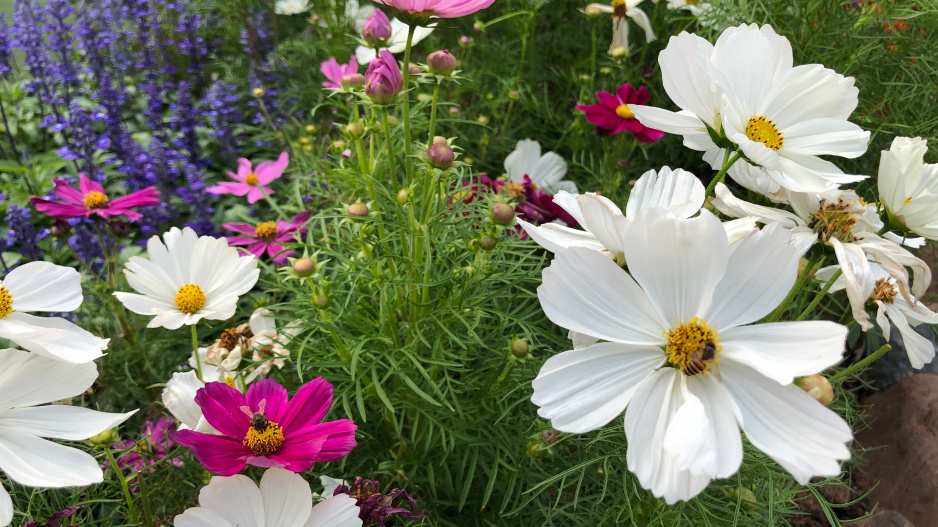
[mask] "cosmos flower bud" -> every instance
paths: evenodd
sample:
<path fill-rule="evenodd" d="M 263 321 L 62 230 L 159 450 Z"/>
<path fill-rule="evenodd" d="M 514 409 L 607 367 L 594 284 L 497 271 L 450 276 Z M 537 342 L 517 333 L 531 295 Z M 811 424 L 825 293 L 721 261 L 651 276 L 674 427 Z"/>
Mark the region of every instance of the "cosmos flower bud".
<path fill-rule="evenodd" d="M 487 125 L 489 122 L 489 117 L 484 115 L 480 115 L 477 119 L 477 123 L 478 122 L 483 125 Z"/>
<path fill-rule="evenodd" d="M 365 93 L 374 103 L 381 104 L 392 103 L 403 89 L 403 81 L 399 66 L 391 53 L 386 49 L 382 49 L 380 55 L 370 63 L 365 75 L 366 80 Z"/>
<path fill-rule="evenodd" d="M 63 239 L 68 237 L 71 233 L 72 228 L 70 224 L 63 219 L 56 219 L 51 228 L 50 229 L 50 235 L 57 239 Z"/>
<path fill-rule="evenodd" d="M 602 8 L 596 4 L 589 4 L 583 11 L 588 17 L 594 19 L 602 16 L 603 12 Z"/>
<path fill-rule="evenodd" d="M 610 53 L 613 58 L 622 58 L 626 55 L 627 51 L 626 48 L 620 46 L 613 49 Z"/>
<path fill-rule="evenodd" d="M 320 293 L 313 298 L 313 302 L 317 307 L 321 309 L 327 307 L 330 301 L 330 297 L 324 293 Z"/>
<path fill-rule="evenodd" d="M 737 487 L 734 491 L 730 498 L 733 502 L 737 502 L 740 504 L 740 508 L 747 511 L 755 509 L 758 504 L 757 500 L 753 491 L 745 487 Z"/>
<path fill-rule="evenodd" d="M 510 346 L 512 354 L 516 357 L 520 359 L 526 358 L 530 351 L 530 347 L 527 339 L 516 338 L 511 342 Z"/>
<path fill-rule="evenodd" d="M 310 275 L 314 272 L 316 265 L 316 261 L 309 257 L 302 257 L 295 260 L 292 265 L 292 269 L 297 275 L 305 277 Z"/>
<path fill-rule="evenodd" d="M 502 202 L 498 202 L 492 205 L 491 211 L 492 217 L 495 222 L 502 225 L 507 225 L 511 224 L 515 217 L 515 211 L 513 207 L 507 203 Z"/>
<path fill-rule="evenodd" d="M 367 19 L 362 29 L 361 34 L 364 40 L 373 47 L 383 44 L 392 34 L 392 30 L 390 22 L 387 16 L 381 10 L 376 9 L 372 15 Z"/>
<path fill-rule="evenodd" d="M 516 100 L 520 99 L 520 94 L 517 90 L 513 90 L 509 92 L 509 98 L 512 100 Z"/>
<path fill-rule="evenodd" d="M 459 38 L 459 45 L 464 48 L 469 48 L 472 44 L 472 39 L 468 36 L 464 35 Z"/>
<path fill-rule="evenodd" d="M 444 170 L 450 167 L 455 159 L 454 151 L 447 144 L 433 144 L 427 151 L 427 159 L 429 164 L 435 168 Z"/>
<path fill-rule="evenodd" d="M 312 133 L 316 132 L 317 128 L 315 125 L 310 124 L 305 127 L 305 131 L 308 133 Z M 361 76 L 363 80 L 364 80 L 364 76 Z"/>
<path fill-rule="evenodd" d="M 478 238 L 478 242 L 480 247 L 484 250 L 489 251 L 493 249 L 497 246 L 498 242 L 498 238 L 494 234 L 490 233 L 485 233 Z"/>
<path fill-rule="evenodd" d="M 448 142 L 446 138 L 442 136 L 434 136 L 432 142 L 432 144 L 448 144 Z"/>
<path fill-rule="evenodd" d="M 265 95 L 265 90 L 262 88 L 256 88 L 252 90 L 252 94 L 255 98 L 259 98 Z"/>
<path fill-rule="evenodd" d="M 800 378 L 794 382 L 812 397 L 825 406 L 829 406 L 833 400 L 834 396 L 833 388 L 828 379 L 820 375 L 816 374 Z"/>
<path fill-rule="evenodd" d="M 396 196 L 396 200 L 399 204 L 403 205 L 411 201 L 412 191 L 408 188 L 404 188 L 399 190 Z"/>
<path fill-rule="evenodd" d="M 347 210 L 347 213 L 352 216 L 359 217 L 367 217 L 370 211 L 368 207 L 365 203 L 357 202 L 350 205 Z"/>
<path fill-rule="evenodd" d="M 409 73 L 413 75 L 419 74 L 423 71 L 422 70 L 418 65 L 413 63 L 409 63 L 408 68 Z"/>
<path fill-rule="evenodd" d="M 345 132 L 349 137 L 354 138 L 358 138 L 362 136 L 364 132 L 364 129 L 362 125 L 356 122 L 353 122 L 348 124 L 345 128 Z"/>
<path fill-rule="evenodd" d="M 125 237 L 129 235 L 132 231 L 132 226 L 129 222 L 121 221 L 110 221 L 108 224 L 109 231 L 114 235 L 118 237 Z"/>
<path fill-rule="evenodd" d="M 345 74 L 341 77 L 340 84 L 343 89 L 350 90 L 359 89 L 365 86 L 366 82 L 365 76 L 359 73 Z"/>
<path fill-rule="evenodd" d="M 450 76 L 457 67 L 457 59 L 447 50 L 441 50 L 431 53 L 427 58 L 427 63 L 430 73 L 446 77 Z"/>
<path fill-rule="evenodd" d="M 560 432 L 555 429 L 551 428 L 546 430 L 542 430 L 540 433 L 541 436 L 548 445 L 552 445 L 558 441 L 560 437 Z"/>
<path fill-rule="evenodd" d="M 88 439 L 87 443 L 94 446 L 109 447 L 115 444 L 119 436 L 116 428 L 111 428 L 93 436 Z"/>
<path fill-rule="evenodd" d="M 484 27 L 481 23 L 477 22 L 476 21 L 473 25 L 473 31 L 477 33 L 480 33 L 484 31 Z"/>

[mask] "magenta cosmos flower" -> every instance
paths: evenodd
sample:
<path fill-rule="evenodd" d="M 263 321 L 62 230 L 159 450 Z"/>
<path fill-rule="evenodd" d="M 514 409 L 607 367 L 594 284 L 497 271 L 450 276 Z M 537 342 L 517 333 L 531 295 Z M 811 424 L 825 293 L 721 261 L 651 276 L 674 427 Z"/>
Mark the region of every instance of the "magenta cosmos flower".
<path fill-rule="evenodd" d="M 237 182 L 221 182 L 215 186 L 209 187 L 205 190 L 215 194 L 232 194 L 238 196 L 247 196 L 249 204 L 264 198 L 264 194 L 271 195 L 275 192 L 266 186 L 280 177 L 288 165 L 289 160 L 287 152 L 283 152 L 276 161 L 266 161 L 259 163 L 256 169 L 252 169 L 252 164 L 246 159 L 238 158 L 238 173 L 227 172 L 229 176 Z"/>
<path fill-rule="evenodd" d="M 224 383 L 210 382 L 197 391 L 195 401 L 200 407 L 207 422 L 222 435 L 201 433 L 190 430 L 181 430 L 169 433 L 175 441 L 191 450 L 198 461 L 208 470 L 223 476 L 230 476 L 239 472 L 248 464 L 265 468 L 276 467 L 298 472 L 306 471 L 316 462 L 334 461 L 347 455 L 357 444 L 354 435 L 357 426 L 349 420 L 321 422 L 331 407 L 333 396 L 333 386 L 322 378 L 316 378 L 299 389 L 292 399 L 288 399 L 287 391 L 273 380 L 263 379 L 252 384 L 244 395 L 238 390 Z"/>
<path fill-rule="evenodd" d="M 378 104 L 386 104 L 392 102 L 403 89 L 403 82 L 400 67 L 388 49 L 382 49 L 376 59 L 370 63 L 365 75 L 366 80 L 365 93 L 372 101 Z"/>
<path fill-rule="evenodd" d="M 53 218 L 66 219 L 80 217 L 88 217 L 95 215 L 107 219 L 113 216 L 123 215 L 130 220 L 140 219 L 143 215 L 129 209 L 160 204 L 160 193 L 155 187 L 149 187 L 137 192 L 113 200 L 109 199 L 100 184 L 87 178 L 84 174 L 79 174 L 79 189 L 75 189 L 59 178 L 54 179 L 54 195 L 65 202 L 54 202 L 33 196 L 29 200 L 36 210 Z"/>
<path fill-rule="evenodd" d="M 341 80 L 344 75 L 350 74 L 354 74 L 358 72 L 358 65 L 355 56 L 352 56 L 347 65 L 338 63 L 334 57 L 325 62 L 321 63 L 320 70 L 323 75 L 330 81 L 328 82 L 323 82 L 322 85 L 327 88 L 335 90 L 341 90 Z"/>
<path fill-rule="evenodd" d="M 495 0 L 374 0 L 377 2 L 392 7 L 398 11 L 413 14 L 418 14 L 427 19 L 432 18 L 453 18 L 465 16 L 486 8 L 492 4 Z"/>
<path fill-rule="evenodd" d="M 288 258 L 293 256 L 295 252 L 293 249 L 285 250 L 281 243 L 295 240 L 294 234 L 309 220 L 309 212 L 304 211 L 298 214 L 289 222 L 283 220 L 262 222 L 254 226 L 243 223 L 226 223 L 221 226 L 225 229 L 241 234 L 245 236 L 226 236 L 229 246 L 247 246 L 246 251 L 259 258 L 266 252 L 272 259 L 273 263 L 277 265 L 286 265 Z"/>
<path fill-rule="evenodd" d="M 629 105 L 645 105 L 649 99 L 649 94 L 645 85 L 635 89 L 628 84 L 624 84 L 617 89 L 616 94 L 611 94 L 605 91 L 596 92 L 596 96 L 600 102 L 592 105 L 577 105 L 576 109 L 584 112 L 586 119 L 600 128 L 614 134 L 626 131 L 631 131 L 640 142 L 649 143 L 656 141 L 663 136 L 664 132 L 646 127 L 636 119 Z"/>

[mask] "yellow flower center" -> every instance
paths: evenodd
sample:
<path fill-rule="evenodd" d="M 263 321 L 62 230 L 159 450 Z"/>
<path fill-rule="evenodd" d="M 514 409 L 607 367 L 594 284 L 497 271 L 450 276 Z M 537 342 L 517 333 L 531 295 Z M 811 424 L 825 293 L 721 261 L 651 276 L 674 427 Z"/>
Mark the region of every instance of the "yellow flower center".
<path fill-rule="evenodd" d="M 667 345 L 666 352 L 669 362 L 679 369 L 686 375 L 706 374 L 715 364 L 720 362 L 717 357 L 722 348 L 719 344 L 720 337 L 714 328 L 710 328 L 707 322 L 696 317 L 687 323 L 680 323 L 663 334 L 667 339 Z"/>
<path fill-rule="evenodd" d="M 255 173 L 251 173 L 245 178 L 245 183 L 252 186 L 256 186 L 259 182 L 258 178 Z"/>
<path fill-rule="evenodd" d="M 634 119 L 634 114 L 629 107 L 628 104 L 623 104 L 618 106 L 615 111 L 617 115 L 624 119 Z"/>
<path fill-rule="evenodd" d="M 852 241 L 852 229 L 858 220 L 848 209 L 851 205 L 841 198 L 836 202 L 828 202 L 822 200 L 819 210 L 811 215 L 808 225 L 818 234 L 822 242 L 828 242 L 832 237 L 844 242 Z"/>
<path fill-rule="evenodd" d="M 109 203 L 107 196 L 103 193 L 95 191 L 90 191 L 83 197 L 83 204 L 89 209 L 99 209 L 108 207 Z"/>
<path fill-rule="evenodd" d="M 204 307 L 206 300 L 205 294 L 200 286 L 195 284 L 186 284 L 180 288 L 175 298 L 177 308 L 182 312 L 190 314 L 198 311 Z"/>
<path fill-rule="evenodd" d="M 255 454 L 262 455 L 266 455 L 274 453 L 280 448 L 284 440 L 282 428 L 276 423 L 267 420 L 263 414 L 258 413 L 253 416 L 251 422 L 251 426 L 248 430 L 243 440 L 243 444 L 251 449 Z"/>
<path fill-rule="evenodd" d="M 8 290 L 4 287 L 0 285 L 0 319 L 7 317 L 13 311 L 12 307 L 13 301 L 12 297 Z"/>
<path fill-rule="evenodd" d="M 763 115 L 751 117 L 748 121 L 746 128 L 746 135 L 753 141 L 762 143 L 769 148 L 777 151 L 783 147 L 784 139 L 782 132 L 778 128 L 775 122 Z"/>
<path fill-rule="evenodd" d="M 875 301 L 882 301 L 891 304 L 893 303 L 898 293 L 896 286 L 883 278 L 881 278 L 876 281 L 871 298 Z"/>
<path fill-rule="evenodd" d="M 276 221 L 268 221 L 257 225 L 255 229 L 255 237 L 263 241 L 267 241 L 268 242 L 274 240 L 278 233 Z"/>
<path fill-rule="evenodd" d="M 229 385 L 230 387 L 235 388 L 237 389 L 236 382 L 235 378 L 226 376 L 224 379 L 225 384 Z"/>
<path fill-rule="evenodd" d="M 903 205 L 908 205 L 913 199 L 912 195 L 905 200 Z"/>

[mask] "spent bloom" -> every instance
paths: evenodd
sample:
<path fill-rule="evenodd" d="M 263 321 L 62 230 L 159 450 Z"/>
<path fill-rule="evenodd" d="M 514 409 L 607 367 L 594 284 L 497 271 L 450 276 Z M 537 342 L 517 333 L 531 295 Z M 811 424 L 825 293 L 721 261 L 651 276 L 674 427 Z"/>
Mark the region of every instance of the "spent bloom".
<path fill-rule="evenodd" d="M 61 520 L 64 518 L 69 518 L 85 508 L 82 504 L 78 506 L 71 506 L 52 514 L 44 524 L 34 520 L 28 521 L 22 525 L 24 527 L 61 527 Z M 74 525 L 63 526 L 66 527 L 79 527 Z"/>
<path fill-rule="evenodd" d="M 247 246 L 246 253 L 261 258 L 266 252 L 274 264 L 282 266 L 287 264 L 287 259 L 295 254 L 295 250 L 285 248 L 282 244 L 286 242 L 297 241 L 297 236 L 301 234 L 302 228 L 309 219 L 309 212 L 305 211 L 298 214 L 290 221 L 281 220 L 264 222 L 253 225 L 242 223 L 226 223 L 222 225 L 224 229 L 235 232 L 242 236 L 227 236 L 228 246 Z"/>
<path fill-rule="evenodd" d="M 170 418 L 164 416 L 154 421 L 147 421 L 144 426 L 141 439 L 137 441 L 130 439 L 124 439 L 113 446 L 119 467 L 135 473 L 145 470 L 150 473 L 155 472 L 154 462 L 166 458 L 169 450 L 173 448 L 174 443 L 169 437 L 169 432 L 176 429 L 176 423 Z M 169 463 L 177 467 L 183 466 L 183 462 L 177 458 L 172 458 Z M 130 490 L 135 493 L 139 488 L 135 485 Z"/>
<path fill-rule="evenodd" d="M 322 378 L 317 378 L 301 386 L 292 399 L 288 399 L 287 390 L 272 380 L 264 378 L 251 385 L 245 394 L 225 383 L 210 382 L 198 391 L 195 400 L 202 410 L 206 421 L 218 431 L 220 435 L 202 433 L 190 430 L 181 430 L 172 434 L 173 440 L 190 449 L 202 465 L 211 472 L 226 476 L 238 473 L 248 464 L 268 468 L 277 467 L 296 472 L 306 471 L 316 462 L 334 461 L 345 456 L 356 446 L 355 435 L 356 425 L 348 419 L 321 422 L 332 406 L 333 386 Z"/>
<path fill-rule="evenodd" d="M 919 138 L 896 137 L 889 150 L 882 152 L 877 181 L 880 197 L 890 217 L 912 232 L 933 240 L 938 240 L 938 164 L 924 164 L 924 156 L 927 151 L 927 142 Z"/>
<path fill-rule="evenodd" d="M 404 489 L 392 489 L 382 493 L 379 482 L 365 479 L 356 476 L 351 486 L 344 482 L 336 487 L 334 491 L 335 496 L 347 495 L 356 500 L 356 504 L 360 508 L 359 519 L 366 527 L 387 527 L 392 524 L 389 519 L 390 516 L 396 516 L 405 520 L 420 521 L 425 517 L 416 514 L 417 503 Z"/>
<path fill-rule="evenodd" d="M 342 80 L 344 76 L 358 73 L 358 64 L 354 56 L 349 59 L 348 64 L 341 64 L 333 57 L 321 64 L 320 69 L 321 73 L 329 80 L 321 84 L 325 87 L 334 90 L 338 90 L 342 89 Z"/>
<path fill-rule="evenodd" d="M 387 48 L 391 53 L 399 53 L 405 51 L 409 26 L 396 19 L 390 20 L 391 35 L 382 45 L 383 48 Z M 367 46 L 357 46 L 355 53 L 355 57 L 359 64 L 368 64 L 377 58 L 377 52 L 375 48 Z M 412 44 L 416 44 L 431 34 L 435 28 L 435 23 L 425 27 L 416 27 L 414 33 L 412 40 Z"/>
<path fill-rule="evenodd" d="M 313 494 L 308 483 L 299 475 L 280 468 L 272 468 L 265 471 L 258 486 L 247 476 L 213 477 L 208 485 L 202 488 L 199 495 L 199 507 L 190 508 L 174 518 L 174 526 L 179 527 L 274 527 L 360 527 L 359 508 L 349 496 L 339 495 L 327 498 L 313 506 Z"/>
<path fill-rule="evenodd" d="M 664 132 L 644 126 L 635 116 L 632 109 L 636 106 L 645 105 L 649 99 L 648 89 L 644 85 L 635 90 L 630 84 L 624 84 L 617 89 L 615 95 L 605 91 L 600 91 L 595 94 L 600 102 L 590 105 L 577 105 L 576 109 L 584 112 L 586 119 L 601 129 L 611 134 L 615 134 L 627 131 L 633 133 L 638 140 L 645 143 L 651 143 L 663 137 Z"/>
<path fill-rule="evenodd" d="M 367 19 L 361 30 L 362 37 L 370 46 L 379 46 L 384 44 L 392 35 L 392 30 L 390 21 L 385 13 L 379 9 L 375 9 L 371 16 Z"/>
<path fill-rule="evenodd" d="M 12 481 L 26 486 L 55 488 L 96 484 L 103 481 L 102 471 L 94 457 L 82 451 L 54 443 L 46 438 L 74 441 L 84 440 L 119 425 L 137 411 L 121 414 L 101 412 L 82 407 L 62 404 L 45 405 L 52 402 L 79 396 L 93 385 L 98 375 L 97 365 L 92 362 L 76 364 L 57 361 L 37 354 L 15 349 L 1 349 L 0 354 L 0 419 L 0 468 Z M 9 525 L 13 516 L 12 501 L 4 488 L 0 485 L 0 526 Z"/>
<path fill-rule="evenodd" d="M 704 152 L 703 158 L 716 169 L 721 168 L 727 149 L 738 150 L 746 156 L 730 168 L 729 175 L 745 187 L 767 195 L 781 188 L 799 192 L 823 192 L 840 184 L 861 181 L 865 176 L 846 175 L 833 164 L 818 157 L 825 154 L 855 159 L 866 151 L 869 133 L 847 120 L 858 104 L 858 91 L 853 80 L 817 64 L 793 66 L 792 45 L 771 27 L 752 25 L 727 28 L 713 46 L 703 38 L 684 32 L 671 38 L 667 47 L 659 55 L 663 84 L 667 93 L 681 110 L 677 113 L 646 106 L 631 107 L 634 114 L 643 125 L 683 136 L 685 147 Z"/>
<path fill-rule="evenodd" d="M 248 202 L 252 204 L 268 195 L 275 194 L 268 186 L 271 182 L 281 177 L 289 162 L 288 152 L 283 152 L 276 161 L 262 161 L 254 170 L 249 160 L 242 158 L 238 158 L 238 173 L 227 172 L 229 176 L 237 182 L 220 182 L 217 186 L 207 187 L 207 191 L 216 194 L 232 194 L 236 196 L 247 196 Z"/>
<path fill-rule="evenodd" d="M 645 12 L 637 7 L 645 0 L 613 0 L 609 5 L 596 3 L 588 5 L 583 12 L 588 13 L 607 13 L 612 15 L 613 29 L 613 36 L 607 52 L 611 55 L 616 48 L 629 49 L 629 34 L 628 19 L 632 20 L 644 31 L 646 44 L 656 40 L 649 18 Z"/>
<path fill-rule="evenodd" d="M 48 262 L 30 262 L 12 269 L 0 283 L 0 338 L 9 340 L 25 349 L 47 357 L 74 363 L 85 363 L 102 356 L 108 345 L 110 339 L 101 339 L 84 329 L 62 318 L 33 316 L 29 312 L 72 312 L 81 305 L 83 299 L 80 274 L 73 268 L 58 266 Z"/>
<path fill-rule="evenodd" d="M 561 156 L 553 152 L 542 153 L 541 145 L 537 141 L 529 139 L 517 141 L 516 148 L 504 160 L 505 175 L 513 184 L 522 184 L 526 175 L 536 187 L 542 187 L 551 192 L 562 190 L 577 193 L 577 188 L 574 182 L 563 179 L 567 172 L 567 164 Z"/>
<path fill-rule="evenodd" d="M 455 18 L 468 15 L 489 7 L 495 0 L 375 0 L 376 2 L 393 7 L 400 16 L 424 23 L 432 18 Z"/>
<path fill-rule="evenodd" d="M 115 296 L 132 312 L 143 315 L 154 315 L 147 327 L 162 327 L 172 330 L 182 326 L 195 324 L 203 318 L 210 320 L 225 320 L 234 315 L 239 297 L 252 289 L 259 276 L 256 257 L 250 256 L 242 257 L 235 248 L 229 246 L 226 240 L 207 236 L 198 236 L 189 226 L 182 230 L 174 227 L 163 235 L 163 242 L 158 235 L 151 238 L 147 246 L 148 258 L 133 256 L 126 264 L 124 273 L 130 286 L 139 293 L 115 292 Z"/>
<path fill-rule="evenodd" d="M 678 218 L 662 208 L 643 209 L 623 238 L 629 261 L 628 273 L 598 251 L 575 247 L 559 253 L 544 273 L 538 296 L 547 318 L 565 328 L 603 341 L 548 358 L 534 382 L 532 401 L 557 431 L 583 433 L 603 427 L 625 410 L 626 462 L 641 484 L 669 504 L 694 497 L 713 479 L 730 477 L 743 461 L 740 427 L 752 444 L 777 461 L 803 485 L 813 476 L 840 474 L 840 460 L 848 459 L 852 432 L 845 421 L 793 384 L 794 378 L 815 373 L 839 362 L 848 329 L 830 321 L 755 323 L 773 311 L 795 284 L 799 258 L 788 231 L 777 225 L 754 231 L 731 247 L 722 223 L 706 209 L 693 219 Z"/>
<path fill-rule="evenodd" d="M 124 216 L 130 220 L 140 219 L 144 215 L 129 209 L 157 205 L 161 202 L 159 190 L 152 186 L 125 196 L 110 200 L 101 184 L 88 178 L 83 174 L 79 174 L 79 189 L 75 189 L 62 179 L 55 177 L 53 192 L 55 196 L 64 202 L 55 202 L 34 196 L 30 198 L 30 202 L 36 210 L 54 218 L 67 219 L 81 217 L 90 217 L 94 215 L 107 219 L 113 216 Z"/>
<path fill-rule="evenodd" d="M 400 67 L 389 50 L 382 49 L 378 58 L 370 63 L 365 75 L 366 80 L 365 93 L 373 102 L 380 104 L 386 104 L 394 101 L 403 88 L 403 80 Z"/>

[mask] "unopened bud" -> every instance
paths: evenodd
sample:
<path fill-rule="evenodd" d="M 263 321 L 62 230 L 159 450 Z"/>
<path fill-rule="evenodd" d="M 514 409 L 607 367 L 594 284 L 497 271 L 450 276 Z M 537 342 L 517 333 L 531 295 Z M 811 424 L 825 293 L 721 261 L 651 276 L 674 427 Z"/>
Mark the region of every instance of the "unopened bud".
<path fill-rule="evenodd" d="M 389 19 L 382 11 L 376 9 L 370 17 L 366 21 L 363 26 L 361 33 L 362 37 L 369 45 L 373 47 L 384 43 L 384 41 L 391 37 L 392 29 Z"/>
<path fill-rule="evenodd" d="M 451 75 L 457 66 L 457 61 L 456 57 L 450 54 L 448 50 L 442 50 L 431 53 L 427 58 L 428 71 L 433 74 L 447 77 Z"/>
<path fill-rule="evenodd" d="M 604 75 L 608 75 L 612 73 L 612 68 L 608 67 L 601 67 L 600 69 L 600 73 Z"/>
<path fill-rule="evenodd" d="M 457 115 L 459 112 L 459 108 L 454 106 L 453 106 L 448 109 L 448 110 L 451 115 Z"/>
<path fill-rule="evenodd" d="M 427 151 L 427 159 L 429 164 L 434 167 L 439 169 L 444 170 L 450 167 L 455 159 L 455 155 L 452 149 L 447 144 L 433 144 Z"/>
<path fill-rule="evenodd" d="M 314 272 L 316 265 L 316 261 L 309 257 L 302 257 L 295 260 L 292 265 L 292 269 L 297 275 L 305 277 L 310 275 Z"/>
<path fill-rule="evenodd" d="M 51 228 L 50 227 L 50 232 L 51 236 L 57 239 L 63 239 L 68 237 L 71 233 L 72 228 L 70 224 L 66 221 L 62 219 L 56 219 Z"/>
<path fill-rule="evenodd" d="M 119 237 L 125 237 L 129 235 L 132 231 L 132 227 L 131 223 L 123 221 L 110 221 L 108 225 L 109 230 L 114 236 Z"/>
<path fill-rule="evenodd" d="M 392 115 L 387 115 L 387 120 L 390 126 L 393 127 L 397 126 L 400 122 L 398 118 Z"/>
<path fill-rule="evenodd" d="M 331 148 L 336 151 L 341 151 L 345 149 L 347 144 L 344 140 L 336 140 L 331 143 Z"/>
<path fill-rule="evenodd" d="M 396 200 L 399 204 L 403 205 L 411 201 L 412 191 L 408 188 L 404 188 L 399 190 L 396 196 Z"/>
<path fill-rule="evenodd" d="M 95 435 L 87 439 L 87 443 L 94 446 L 109 447 L 115 444 L 119 438 L 116 428 L 111 428 Z"/>
<path fill-rule="evenodd" d="M 487 125 L 489 122 L 489 117 L 484 115 L 480 115 L 477 119 L 477 123 L 478 122 L 483 125 Z"/>
<path fill-rule="evenodd" d="M 265 95 L 265 90 L 262 88 L 256 88 L 252 90 L 252 94 L 255 98 L 259 98 Z"/>
<path fill-rule="evenodd" d="M 529 355 L 530 347 L 527 339 L 516 338 L 511 342 L 510 346 L 512 354 L 516 357 L 520 359 L 526 358 Z"/>
<path fill-rule="evenodd" d="M 413 63 L 409 63 L 408 70 L 411 75 L 419 74 L 422 72 L 421 68 L 417 65 Z"/>
<path fill-rule="evenodd" d="M 825 406 L 829 406 L 833 400 L 834 396 L 833 388 L 828 379 L 820 375 L 814 374 L 795 380 L 795 384 L 800 387 L 812 397 Z"/>
<path fill-rule="evenodd" d="M 652 79 L 655 75 L 655 71 L 653 67 L 651 66 L 645 66 L 642 72 L 642 76 L 646 79 Z"/>
<path fill-rule="evenodd" d="M 324 293 L 320 293 L 313 298 L 313 302 L 317 307 L 321 309 L 327 307 L 330 301 L 330 297 Z"/>
<path fill-rule="evenodd" d="M 469 48 L 472 44 L 472 39 L 468 36 L 464 35 L 459 38 L 459 45 L 464 48 Z"/>
<path fill-rule="evenodd" d="M 314 133 L 317 129 L 315 125 L 310 124 L 305 127 L 305 131 L 308 133 Z"/>
<path fill-rule="evenodd" d="M 599 5 L 595 4 L 589 4 L 583 11 L 587 16 L 594 19 L 599 17 L 603 15 L 603 10 Z"/>
<path fill-rule="evenodd" d="M 756 508 L 758 504 L 757 500 L 753 491 L 745 487 L 737 487 L 731 496 L 732 500 L 739 503 L 741 508 L 748 511 Z"/>
<path fill-rule="evenodd" d="M 347 210 L 347 213 L 352 216 L 361 217 L 367 217 L 370 211 L 368 207 L 365 203 L 357 202 L 350 205 Z"/>
<path fill-rule="evenodd" d="M 626 55 L 627 51 L 625 47 L 620 46 L 615 48 L 611 51 L 611 56 L 614 58 L 622 58 Z"/>
<path fill-rule="evenodd" d="M 447 138 L 446 138 L 442 136 L 434 136 L 432 142 L 432 144 L 448 144 Z"/>
<path fill-rule="evenodd" d="M 469 157 L 465 157 L 462 162 L 467 165 L 471 165 L 470 166 L 474 164 L 474 159 Z"/>
<path fill-rule="evenodd" d="M 578 76 L 580 80 L 586 82 L 590 80 L 590 75 L 586 74 L 582 74 Z"/>
<path fill-rule="evenodd" d="M 539 432 L 541 436 L 548 445 L 552 445 L 558 441 L 560 436 L 560 432 L 552 428 Z"/>
<path fill-rule="evenodd" d="M 421 93 L 417 95 L 417 100 L 420 102 L 425 102 L 431 99 L 430 95 L 426 93 Z"/>
<path fill-rule="evenodd" d="M 365 86 L 366 82 L 366 78 L 363 74 L 355 73 L 343 75 L 340 80 L 340 84 L 343 89 L 350 90 L 359 89 Z"/>
<path fill-rule="evenodd" d="M 489 251 L 493 249 L 497 246 L 498 242 L 498 238 L 493 234 L 489 233 L 485 233 L 478 238 L 478 242 L 480 247 L 485 251 Z"/>
<path fill-rule="evenodd" d="M 345 132 L 349 137 L 354 138 L 358 138 L 362 136 L 364 132 L 363 126 L 357 122 L 353 122 L 348 124 L 345 128 Z"/>
<path fill-rule="evenodd" d="M 502 225 L 507 225 L 511 224 L 515 217 L 515 211 L 513 207 L 507 203 L 502 202 L 498 202 L 492 205 L 491 211 L 492 217 L 495 222 Z"/>
<path fill-rule="evenodd" d="M 520 98 L 520 94 L 517 90 L 513 90 L 509 92 L 509 98 L 513 100 L 517 100 Z"/>
<path fill-rule="evenodd" d="M 484 31 L 484 27 L 481 23 L 477 22 L 476 21 L 473 25 L 473 31 L 477 33 L 480 33 Z"/>

